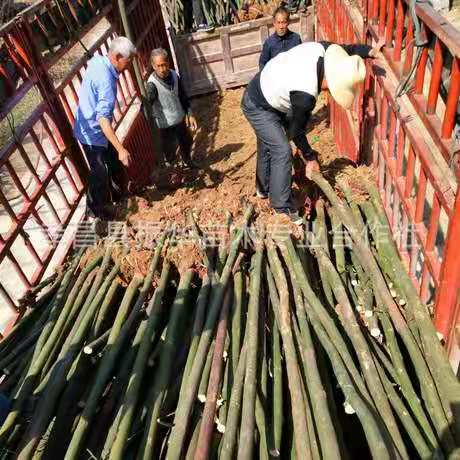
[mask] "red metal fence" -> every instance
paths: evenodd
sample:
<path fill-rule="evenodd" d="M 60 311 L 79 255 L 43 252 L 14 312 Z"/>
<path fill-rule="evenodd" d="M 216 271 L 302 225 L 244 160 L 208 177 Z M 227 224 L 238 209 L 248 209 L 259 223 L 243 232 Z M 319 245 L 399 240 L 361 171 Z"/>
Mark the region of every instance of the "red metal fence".
<path fill-rule="evenodd" d="M 453 361 L 458 364 L 458 349 L 454 336 L 459 316 L 460 271 L 458 239 L 460 235 L 460 201 L 458 189 L 459 170 L 456 163 L 459 146 L 455 142 L 453 132 L 459 99 L 460 79 L 459 68 L 460 46 L 460 34 L 426 4 L 415 8 L 421 24 L 421 37 L 427 39 L 427 47 L 415 49 L 414 26 L 409 14 L 409 3 L 404 0 L 368 0 L 359 9 L 341 0 L 319 0 L 317 4 L 318 38 L 340 43 L 361 42 L 374 43 L 381 38 L 385 38 L 384 59 L 379 68 L 368 63 L 368 77 L 362 92 L 351 111 L 344 111 L 331 100 L 331 121 L 339 150 L 355 161 L 367 160 L 376 166 L 378 184 L 390 224 L 404 262 L 423 300 L 434 305 L 434 318 L 437 328 L 445 338 Z M 401 84 L 412 71 L 413 78 L 406 79 L 412 87 L 399 98 Z"/>
<path fill-rule="evenodd" d="M 120 29 L 117 12 L 109 2 L 92 1 L 85 17 L 70 9 L 58 15 L 53 1 L 44 0 L 14 19 L 0 30 L 2 59 L 0 63 L 0 89 L 5 89 L 1 95 L 0 124 L 1 149 L 0 154 L 0 297 L 1 314 L 0 319 L 0 331 L 4 332 L 15 319 L 19 311 L 19 300 L 25 292 L 37 283 L 48 270 L 60 264 L 72 245 L 74 229 L 83 216 L 86 165 L 79 147 L 72 135 L 74 114 L 78 101 L 78 92 L 88 61 L 95 53 L 106 54 L 111 41 Z M 138 183 L 145 183 L 149 175 L 147 164 L 154 165 L 155 161 L 150 130 L 141 110 L 140 92 L 131 69 L 120 76 L 114 122 L 114 126 L 135 159 L 129 172 L 130 178 Z M 140 52 L 139 60 L 144 78 L 148 72 L 148 56 L 152 47 L 160 46 L 167 47 L 168 43 L 159 2 L 128 1 L 128 11 L 136 26 L 135 44 Z M 62 78 L 53 77 L 53 68 L 79 40 L 90 30 L 94 34 L 97 30 L 98 38 L 89 49 L 82 48 L 75 62 Z M 75 32 L 63 38 L 58 34 L 72 26 Z M 50 44 L 54 31 L 60 38 Z M 38 26 L 42 33 L 38 39 L 35 33 Z M 44 38 L 49 47 L 42 47 Z"/>

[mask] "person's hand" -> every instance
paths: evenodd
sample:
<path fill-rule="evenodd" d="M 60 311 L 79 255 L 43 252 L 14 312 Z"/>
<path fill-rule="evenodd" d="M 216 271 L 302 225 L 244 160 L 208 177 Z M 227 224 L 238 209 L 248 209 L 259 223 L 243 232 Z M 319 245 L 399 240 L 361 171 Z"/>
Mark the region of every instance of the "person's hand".
<path fill-rule="evenodd" d="M 186 121 L 188 128 L 194 132 L 196 131 L 198 127 L 196 119 L 193 115 L 189 115 L 186 117 Z"/>
<path fill-rule="evenodd" d="M 380 38 L 376 45 L 373 47 L 369 54 L 369 56 L 373 58 L 377 58 L 381 51 L 384 46 L 385 46 L 386 42 L 385 38 Z"/>
<path fill-rule="evenodd" d="M 118 156 L 120 161 L 125 167 L 129 167 L 131 160 L 131 156 L 130 152 L 126 149 L 125 148 L 121 148 L 118 152 Z"/>
<path fill-rule="evenodd" d="M 318 172 L 320 171 L 320 167 L 318 162 L 316 161 L 318 160 L 311 160 L 306 162 L 305 173 L 306 177 L 310 180 L 311 180 L 313 171 L 314 172 Z"/>

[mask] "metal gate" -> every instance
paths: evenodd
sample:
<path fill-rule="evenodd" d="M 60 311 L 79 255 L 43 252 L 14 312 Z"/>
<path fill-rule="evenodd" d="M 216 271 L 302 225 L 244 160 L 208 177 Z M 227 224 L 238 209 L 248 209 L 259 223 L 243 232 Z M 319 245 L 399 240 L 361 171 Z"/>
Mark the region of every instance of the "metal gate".
<path fill-rule="evenodd" d="M 21 310 L 19 302 L 24 293 L 38 283 L 43 276 L 60 265 L 72 247 L 76 224 L 83 218 L 85 183 L 87 168 L 80 148 L 73 138 L 72 131 L 78 91 L 88 60 L 96 53 L 105 54 L 112 39 L 120 31 L 117 11 L 110 1 L 89 1 L 86 11 L 70 9 L 72 2 L 63 2 L 70 7 L 60 11 L 52 0 L 44 0 L 22 13 L 0 29 L 0 135 L 3 146 L 0 151 L 0 273 L 0 332 L 5 334 Z M 115 128 L 134 157 L 133 167 L 128 171 L 132 180 L 140 184 L 148 180 L 149 170 L 145 165 L 155 166 L 155 158 L 149 128 L 140 108 L 140 92 L 135 82 L 134 73 L 130 69 L 120 76 L 114 123 Z M 160 6 L 158 0 L 146 2 L 135 0 L 127 3 L 129 17 L 135 31 L 135 44 L 139 52 L 138 58 L 143 77 L 147 75 L 150 50 L 157 46 L 167 47 L 168 43 Z M 64 75 L 58 75 L 61 62 L 77 46 L 82 52 L 65 68 Z M 100 29 L 95 44 L 85 49 L 85 33 Z"/>

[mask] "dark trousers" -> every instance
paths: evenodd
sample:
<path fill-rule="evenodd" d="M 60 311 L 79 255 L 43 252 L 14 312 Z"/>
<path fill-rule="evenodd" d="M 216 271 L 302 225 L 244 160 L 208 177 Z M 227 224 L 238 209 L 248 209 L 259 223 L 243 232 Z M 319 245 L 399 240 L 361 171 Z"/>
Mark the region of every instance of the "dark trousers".
<path fill-rule="evenodd" d="M 202 7 L 201 0 L 192 0 L 192 2 L 193 14 L 196 25 L 197 26 L 204 24 L 206 24 L 206 21 L 203 12 Z"/>
<path fill-rule="evenodd" d="M 191 158 L 191 150 L 193 142 L 193 139 L 186 125 L 185 120 L 182 121 L 182 122 L 169 128 L 159 129 L 161 145 L 165 160 L 169 163 L 173 164 L 176 159 L 176 148 L 179 146 L 181 156 L 184 163 L 190 166 Z"/>
<path fill-rule="evenodd" d="M 84 152 L 89 164 L 90 170 L 87 195 L 87 206 L 94 217 L 98 217 L 104 220 L 109 220 L 113 218 L 113 212 L 111 208 L 112 202 L 117 202 L 121 200 L 126 193 L 128 180 L 125 168 L 118 158 L 117 153 L 113 146 L 109 143 L 108 147 L 96 146 L 82 144 Z"/>
<path fill-rule="evenodd" d="M 265 193 L 269 193 L 272 207 L 279 210 L 291 207 L 292 158 L 292 153 L 290 143 L 285 128 L 285 117 L 281 114 L 268 110 L 256 106 L 248 95 L 246 90 L 244 94 L 242 102 L 242 111 L 256 133 L 258 150 L 256 170 L 256 182 L 258 190 Z"/>

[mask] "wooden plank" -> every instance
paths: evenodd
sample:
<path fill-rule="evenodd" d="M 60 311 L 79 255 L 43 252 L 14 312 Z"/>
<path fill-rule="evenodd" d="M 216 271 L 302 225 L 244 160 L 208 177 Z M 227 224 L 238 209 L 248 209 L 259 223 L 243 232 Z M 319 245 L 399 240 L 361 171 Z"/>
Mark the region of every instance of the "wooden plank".
<path fill-rule="evenodd" d="M 196 95 L 208 93 L 217 90 L 247 84 L 258 71 L 258 59 L 264 42 L 269 35 L 272 18 L 268 17 L 239 24 L 226 26 L 217 28 L 213 33 L 199 32 L 171 37 L 173 44 L 180 72 L 189 95 Z M 291 16 L 291 29 L 298 32 L 304 41 L 312 40 L 314 36 L 314 21 L 313 10 L 311 6 L 306 13 Z"/>
<path fill-rule="evenodd" d="M 221 36 L 222 51 L 225 68 L 226 73 L 229 74 L 233 74 L 234 70 L 231 52 L 230 45 L 230 38 L 228 33 L 222 33 Z"/>

